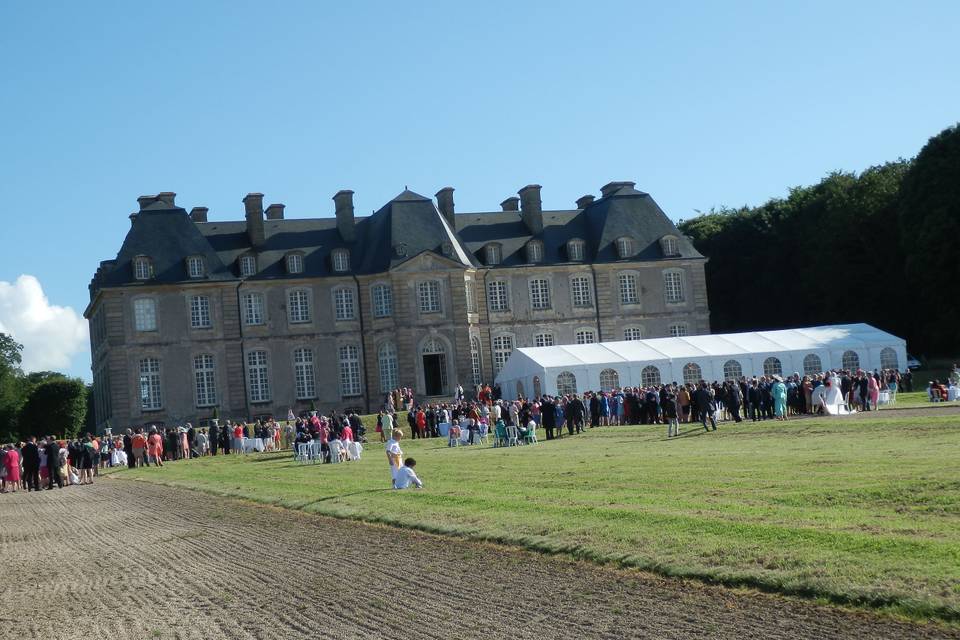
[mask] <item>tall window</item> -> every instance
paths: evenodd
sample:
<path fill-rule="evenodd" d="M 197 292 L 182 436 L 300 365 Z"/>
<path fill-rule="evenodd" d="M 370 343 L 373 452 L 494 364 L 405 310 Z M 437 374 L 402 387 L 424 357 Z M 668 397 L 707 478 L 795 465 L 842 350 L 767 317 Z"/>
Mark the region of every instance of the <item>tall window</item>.
<path fill-rule="evenodd" d="M 661 375 L 660 371 L 656 366 L 648 365 L 641 370 L 641 384 L 645 387 L 657 386 L 661 384 Z"/>
<path fill-rule="evenodd" d="M 240 275 L 243 277 L 249 277 L 255 275 L 257 270 L 257 264 L 255 256 L 242 256 L 240 259 Z"/>
<path fill-rule="evenodd" d="M 498 280 L 488 282 L 488 304 L 491 312 L 504 312 L 509 310 L 509 299 L 507 285 L 505 281 Z"/>
<path fill-rule="evenodd" d="M 780 360 L 775 357 L 768 357 L 763 364 L 763 372 L 765 376 L 782 375 L 782 365 Z"/>
<path fill-rule="evenodd" d="M 339 375 L 341 396 L 346 397 L 361 395 L 359 348 L 355 345 L 344 345 L 338 348 Z"/>
<path fill-rule="evenodd" d="M 308 291 L 301 289 L 288 291 L 288 317 L 290 323 L 307 323 L 311 321 L 311 314 Z"/>
<path fill-rule="evenodd" d="M 341 288 L 334 291 L 334 297 L 335 319 L 339 321 L 353 320 L 355 317 L 354 293 L 352 289 L 346 288 Z"/>
<path fill-rule="evenodd" d="M 137 298 L 133 302 L 135 327 L 137 331 L 155 331 L 157 328 L 156 313 L 156 301 L 152 298 Z"/>
<path fill-rule="evenodd" d="M 639 301 L 637 281 L 637 276 L 634 274 L 624 273 L 619 275 L 619 284 L 621 304 L 637 304 Z"/>
<path fill-rule="evenodd" d="M 485 246 L 485 263 L 488 265 L 497 265 L 501 263 L 502 255 L 501 246 L 498 244 L 489 244 Z"/>
<path fill-rule="evenodd" d="M 392 288 L 386 284 L 377 284 L 372 287 L 372 296 L 374 317 L 380 318 L 392 316 L 393 311 Z"/>
<path fill-rule="evenodd" d="M 679 256 L 679 253 L 677 239 L 672 237 L 665 237 L 662 241 L 662 246 L 664 257 L 672 257 Z"/>
<path fill-rule="evenodd" d="M 623 237 L 618 239 L 616 242 L 618 257 L 623 258 L 631 257 L 633 254 L 633 244 L 630 238 Z"/>
<path fill-rule="evenodd" d="M 690 362 L 683 366 L 683 381 L 686 383 L 695 383 L 702 379 L 702 373 L 701 368 L 698 364 Z"/>
<path fill-rule="evenodd" d="M 575 340 L 576 344 L 592 344 L 596 342 L 596 334 L 594 330 L 590 329 L 581 329 L 576 331 L 575 336 Z"/>
<path fill-rule="evenodd" d="M 637 327 L 628 327 L 624 329 L 624 340 L 629 341 L 642 340 L 642 332 L 641 328 Z"/>
<path fill-rule="evenodd" d="M 474 385 L 478 385 L 482 383 L 482 371 L 481 348 L 479 337 L 473 336 L 471 339 L 471 366 L 472 382 Z"/>
<path fill-rule="evenodd" d="M 268 376 L 267 359 L 267 353 L 264 351 L 252 351 L 247 353 L 247 374 L 249 389 L 250 401 L 254 403 L 265 402 L 270 401 L 270 388 Z"/>
<path fill-rule="evenodd" d="M 205 276 L 205 268 L 204 259 L 199 256 L 192 256 L 187 258 L 188 274 L 190 278 L 201 278 Z"/>
<path fill-rule="evenodd" d="M 190 299 L 190 318 L 191 328 L 195 329 L 208 328 L 212 327 L 210 312 L 209 296 L 192 296 Z"/>
<path fill-rule="evenodd" d="M 589 278 L 585 276 L 575 276 L 570 280 L 571 286 L 571 295 L 573 305 L 577 307 L 592 307 L 592 299 Z"/>
<path fill-rule="evenodd" d="M 553 346 L 554 344 L 554 334 L 546 332 L 544 333 L 539 333 L 534 336 L 534 343 L 536 347 Z"/>
<path fill-rule="evenodd" d="M 302 254 L 295 253 L 287 255 L 286 260 L 287 272 L 291 274 L 298 274 L 304 272 L 304 259 Z"/>
<path fill-rule="evenodd" d="M 534 279 L 529 282 L 531 307 L 536 310 L 549 309 L 551 305 L 550 296 L 550 290 L 549 281 L 545 279 Z"/>
<path fill-rule="evenodd" d="M 417 288 L 419 309 L 421 313 L 435 313 L 440 311 L 440 291 L 439 282 L 435 281 L 425 281 L 417 283 Z"/>
<path fill-rule="evenodd" d="M 682 273 L 675 271 L 669 271 L 664 273 L 664 292 L 666 301 L 670 303 L 682 302 L 684 298 Z"/>
<path fill-rule="evenodd" d="M 133 262 L 134 274 L 135 279 L 140 280 L 148 280 L 153 277 L 153 271 L 152 262 L 149 257 L 139 256 L 134 258 Z"/>
<path fill-rule="evenodd" d="M 577 388 L 575 375 L 572 372 L 564 371 L 557 376 L 557 395 L 569 395 L 577 393 Z"/>
<path fill-rule="evenodd" d="M 809 354 L 805 356 L 803 361 L 804 375 L 813 375 L 824 372 L 823 371 L 820 357 L 815 354 Z"/>
<path fill-rule="evenodd" d="M 465 280 L 465 287 L 466 307 L 467 313 L 475 313 L 476 309 L 474 284 L 472 280 Z"/>
<path fill-rule="evenodd" d="M 848 350 L 843 353 L 842 360 L 842 368 L 849 371 L 854 371 L 859 369 L 859 356 L 856 351 Z"/>
<path fill-rule="evenodd" d="M 725 362 L 723 367 L 725 380 L 738 380 L 742 375 L 742 365 L 736 360 L 730 360 Z"/>
<path fill-rule="evenodd" d="M 617 371 L 613 369 L 603 369 L 600 374 L 600 386 L 602 391 L 612 391 L 620 386 L 619 379 L 619 375 Z"/>
<path fill-rule="evenodd" d="M 160 364 L 160 360 L 156 358 L 146 358 L 139 361 L 139 375 L 140 397 L 141 409 L 146 411 L 153 410 L 158 410 L 162 408 L 161 378 Z"/>
<path fill-rule="evenodd" d="M 398 378 L 398 360 L 396 346 L 391 342 L 385 342 L 378 348 L 378 364 L 380 379 L 380 384 L 381 392 L 387 393 L 399 387 Z"/>
<path fill-rule="evenodd" d="M 296 399 L 307 399 L 316 397 L 315 371 L 314 368 L 314 355 L 312 349 L 306 348 L 297 348 L 293 352 Z"/>
<path fill-rule="evenodd" d="M 683 337 L 688 335 L 688 326 L 684 323 L 677 323 L 669 325 L 669 335 L 672 337 Z"/>
<path fill-rule="evenodd" d="M 350 259 L 349 252 L 344 249 L 333 251 L 332 256 L 332 260 L 333 270 L 336 272 L 347 272 L 350 268 Z"/>
<path fill-rule="evenodd" d="M 542 261 L 543 257 L 543 243 L 537 240 L 528 241 L 526 248 L 527 252 L 527 260 L 531 263 L 538 263 Z"/>
<path fill-rule="evenodd" d="M 508 359 L 512 355 L 513 347 L 513 338 L 510 336 L 503 335 L 493 338 L 494 370 L 494 374 L 499 373 Z"/>
<path fill-rule="evenodd" d="M 894 349 L 888 347 L 882 349 L 880 355 L 880 365 L 882 369 L 899 369 L 897 353 Z"/>
<path fill-rule="evenodd" d="M 567 247 L 568 259 L 571 261 L 582 261 L 584 258 L 584 241 L 577 239 L 568 241 Z"/>
<path fill-rule="evenodd" d="M 247 293 L 242 296 L 243 304 L 244 322 L 248 325 L 259 325 L 264 323 L 264 300 L 262 294 L 258 293 Z"/>
<path fill-rule="evenodd" d="M 203 354 L 194 357 L 195 395 L 196 407 L 207 407 L 216 405 L 217 401 L 216 390 L 215 361 L 213 355 Z"/>

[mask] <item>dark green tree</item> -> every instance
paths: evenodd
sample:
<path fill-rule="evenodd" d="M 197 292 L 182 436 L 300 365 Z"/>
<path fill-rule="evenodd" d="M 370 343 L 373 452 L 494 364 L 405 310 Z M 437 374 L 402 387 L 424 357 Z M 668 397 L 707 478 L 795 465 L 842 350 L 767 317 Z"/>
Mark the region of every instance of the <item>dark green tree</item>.
<path fill-rule="evenodd" d="M 20 412 L 18 423 L 20 437 L 27 437 L 33 435 L 39 437 L 50 434 L 68 438 L 76 436 L 84 426 L 86 417 L 87 397 L 86 384 L 78 378 L 55 377 L 40 383 L 31 390 Z"/>
<path fill-rule="evenodd" d="M 14 439 L 17 431 L 17 417 L 23 402 L 23 392 L 25 385 L 23 375 L 20 369 L 22 345 L 18 343 L 9 335 L 0 332 L 0 442 L 6 442 Z"/>

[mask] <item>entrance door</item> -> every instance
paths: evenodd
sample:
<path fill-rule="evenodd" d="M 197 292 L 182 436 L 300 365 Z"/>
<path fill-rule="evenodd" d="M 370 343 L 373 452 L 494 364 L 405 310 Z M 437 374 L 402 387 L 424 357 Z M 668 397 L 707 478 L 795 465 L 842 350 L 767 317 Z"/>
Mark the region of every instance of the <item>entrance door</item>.
<path fill-rule="evenodd" d="M 423 364 L 425 387 L 425 394 L 428 396 L 438 396 L 444 393 L 444 354 L 428 354 L 422 356 L 423 360 Z"/>

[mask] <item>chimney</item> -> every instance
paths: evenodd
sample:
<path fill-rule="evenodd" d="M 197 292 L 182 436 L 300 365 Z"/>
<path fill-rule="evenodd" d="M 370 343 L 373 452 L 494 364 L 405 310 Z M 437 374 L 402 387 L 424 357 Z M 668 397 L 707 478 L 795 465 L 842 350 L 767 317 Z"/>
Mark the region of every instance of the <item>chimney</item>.
<path fill-rule="evenodd" d="M 636 182 L 626 181 L 615 181 L 601 187 L 602 197 L 607 197 L 623 187 L 627 187 L 631 188 L 635 187 Z"/>
<path fill-rule="evenodd" d="M 519 206 L 520 198 L 514 196 L 506 199 L 501 203 L 502 211 L 519 211 Z"/>
<path fill-rule="evenodd" d="M 196 223 L 206 223 L 208 219 L 208 207 L 195 207 L 191 209 L 190 214 L 189 214 L 192 221 Z"/>
<path fill-rule="evenodd" d="M 157 200 L 171 206 L 175 206 L 175 199 L 176 193 L 172 192 L 160 192 L 156 197 Z"/>
<path fill-rule="evenodd" d="M 266 210 L 266 220 L 284 220 L 284 214 L 285 204 L 270 204 Z"/>
<path fill-rule="evenodd" d="M 153 204 L 155 204 L 158 200 L 158 196 L 150 196 L 144 195 L 137 198 L 138 203 L 140 211 L 142 211 Z"/>
<path fill-rule="evenodd" d="M 543 225 L 542 206 L 540 194 L 541 189 L 540 185 L 531 184 L 524 187 L 518 191 L 521 202 L 521 217 L 526 225 L 531 234 L 535 235 L 541 233 L 543 229 Z"/>
<path fill-rule="evenodd" d="M 265 236 L 262 205 L 263 199 L 263 193 L 249 193 L 243 199 L 245 210 L 246 223 L 248 236 L 251 243 L 255 248 L 262 246 L 265 240 Z"/>
<path fill-rule="evenodd" d="M 455 231 L 455 208 L 453 194 L 455 189 L 451 187 L 444 187 L 436 193 L 437 203 L 439 210 L 453 231 Z"/>
<path fill-rule="evenodd" d="M 594 202 L 595 198 L 592 194 L 587 194 L 576 200 L 576 205 L 578 209 L 584 209 L 590 205 Z"/>
<path fill-rule="evenodd" d="M 333 197 L 335 204 L 336 223 L 338 231 L 345 242 L 353 242 L 355 239 L 355 226 L 353 200 L 353 191 L 349 190 L 340 190 Z"/>

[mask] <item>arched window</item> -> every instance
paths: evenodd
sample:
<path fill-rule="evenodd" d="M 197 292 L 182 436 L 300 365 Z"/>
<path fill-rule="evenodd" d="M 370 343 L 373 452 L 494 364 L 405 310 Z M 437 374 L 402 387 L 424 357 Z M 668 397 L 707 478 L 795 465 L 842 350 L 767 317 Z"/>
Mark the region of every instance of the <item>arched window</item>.
<path fill-rule="evenodd" d="M 312 398 L 316 397 L 316 390 L 314 364 L 314 355 L 312 350 L 308 348 L 296 348 L 293 353 L 295 385 L 296 398 L 299 400 Z"/>
<path fill-rule="evenodd" d="M 349 271 L 350 267 L 350 255 L 348 250 L 344 249 L 338 249 L 333 252 L 331 257 L 333 270 L 340 273 Z"/>
<path fill-rule="evenodd" d="M 843 353 L 842 360 L 842 368 L 849 371 L 854 371 L 860 368 L 859 359 L 859 355 L 854 350 L 848 350 Z"/>
<path fill-rule="evenodd" d="M 725 380 L 738 380 L 742 375 L 742 365 L 736 360 L 728 360 L 723 367 Z"/>
<path fill-rule="evenodd" d="M 382 393 L 387 393 L 398 387 L 398 361 L 396 347 L 392 342 L 385 342 L 378 348 L 378 364 L 380 379 L 380 385 Z"/>
<path fill-rule="evenodd" d="M 244 255 L 239 258 L 239 269 L 241 277 L 249 277 L 255 275 L 257 271 L 257 261 L 255 256 L 251 255 Z"/>
<path fill-rule="evenodd" d="M 662 239 L 661 243 L 664 257 L 674 257 L 679 256 L 679 252 L 677 239 L 671 236 L 667 236 Z"/>
<path fill-rule="evenodd" d="M 525 393 L 523 383 L 521 380 L 518 380 L 516 384 L 516 393 L 518 399 L 525 399 Z"/>
<path fill-rule="evenodd" d="M 290 323 L 309 323 L 312 317 L 310 305 L 310 298 L 308 290 L 304 289 L 295 289 L 287 292 L 287 309 L 288 319 Z"/>
<path fill-rule="evenodd" d="M 153 276 L 153 264 L 151 259 L 146 256 L 138 256 L 133 259 L 134 278 L 138 280 L 150 280 Z"/>
<path fill-rule="evenodd" d="M 897 353 L 893 348 L 883 348 L 880 354 L 880 365 L 882 369 L 899 369 Z"/>
<path fill-rule="evenodd" d="M 664 284 L 664 295 L 667 303 L 678 303 L 684 301 L 683 273 L 677 270 L 672 270 L 663 272 Z"/>
<path fill-rule="evenodd" d="M 596 342 L 596 332 L 592 329 L 580 329 L 575 332 L 575 344 L 592 344 Z"/>
<path fill-rule="evenodd" d="M 508 335 L 494 336 L 493 343 L 494 369 L 494 374 L 498 374 L 512 354 L 513 348 L 513 337 Z"/>
<path fill-rule="evenodd" d="M 341 396 L 345 397 L 361 395 L 360 368 L 360 363 L 359 348 L 355 345 L 350 344 L 339 347 L 338 352 L 339 372 Z"/>
<path fill-rule="evenodd" d="M 568 259 L 571 261 L 584 261 L 584 249 L 585 245 L 583 240 L 577 239 L 572 239 L 567 244 L 567 249 Z"/>
<path fill-rule="evenodd" d="M 489 244 L 484 247 L 485 261 L 486 265 L 496 265 L 500 264 L 502 257 L 501 245 L 497 244 Z"/>
<path fill-rule="evenodd" d="M 481 347 L 479 338 L 474 335 L 471 339 L 471 364 L 472 382 L 474 385 L 478 385 L 482 383 L 482 364 Z"/>
<path fill-rule="evenodd" d="M 563 371 L 557 377 L 557 395 L 568 395 L 577 393 L 576 379 L 574 373 L 567 371 Z"/>
<path fill-rule="evenodd" d="M 194 357 L 195 393 L 196 407 L 207 407 L 216 405 L 215 361 L 213 356 L 208 354 L 202 354 Z"/>
<path fill-rule="evenodd" d="M 421 355 L 426 355 L 441 354 L 445 353 L 443 345 L 437 338 L 431 337 L 424 341 L 421 347 Z"/>
<path fill-rule="evenodd" d="M 531 240 L 527 245 L 526 249 L 527 253 L 527 261 L 531 263 L 538 263 L 542 261 L 543 257 L 543 245 L 541 241 L 537 240 Z"/>
<path fill-rule="evenodd" d="M 768 357 L 763 364 L 763 373 L 765 376 L 782 375 L 782 365 L 780 360 L 775 357 Z"/>
<path fill-rule="evenodd" d="M 335 317 L 337 321 L 353 320 L 355 316 L 354 292 L 352 288 L 341 287 L 333 290 Z"/>
<path fill-rule="evenodd" d="M 202 256 L 191 256 L 187 258 L 187 270 L 190 278 L 202 278 L 206 276 L 205 262 Z"/>
<path fill-rule="evenodd" d="M 642 329 L 638 327 L 628 327 L 624 329 L 624 340 L 629 341 L 642 340 Z"/>
<path fill-rule="evenodd" d="M 641 384 L 645 387 L 655 386 L 661 384 L 661 375 L 660 371 L 656 366 L 648 365 L 641 370 Z"/>
<path fill-rule="evenodd" d="M 605 369 L 600 372 L 600 386 L 602 391 L 611 391 L 620 386 L 618 371 L 611 369 Z"/>
<path fill-rule="evenodd" d="M 389 284 L 377 284 L 372 286 L 371 293 L 374 317 L 379 318 L 388 317 L 392 315 L 393 309 L 392 290 Z"/>
<path fill-rule="evenodd" d="M 534 397 L 538 399 L 542 396 L 542 388 L 540 379 L 538 376 L 534 376 L 533 381 L 533 389 Z"/>
<path fill-rule="evenodd" d="M 158 410 L 162 408 L 161 379 L 160 359 L 147 357 L 139 361 L 139 375 L 140 399 L 141 409 L 147 411 L 154 410 Z"/>
<path fill-rule="evenodd" d="M 262 350 L 247 352 L 247 378 L 250 402 L 256 403 L 269 401 L 271 397 L 269 380 L 268 375 L 267 352 Z"/>
<path fill-rule="evenodd" d="M 286 256 L 286 263 L 287 273 L 294 274 L 302 273 L 304 269 L 304 259 L 302 253 L 291 253 Z"/>
<path fill-rule="evenodd" d="M 701 368 L 698 364 L 690 362 L 683 366 L 683 381 L 686 383 L 695 383 L 702 379 L 702 373 Z"/>
<path fill-rule="evenodd" d="M 809 354 L 804 357 L 803 363 L 804 375 L 814 375 L 823 372 L 820 356 L 813 354 Z"/>
<path fill-rule="evenodd" d="M 618 257 L 622 259 L 630 257 L 633 255 L 633 244 L 631 238 L 625 237 L 620 237 L 616 242 Z"/>

